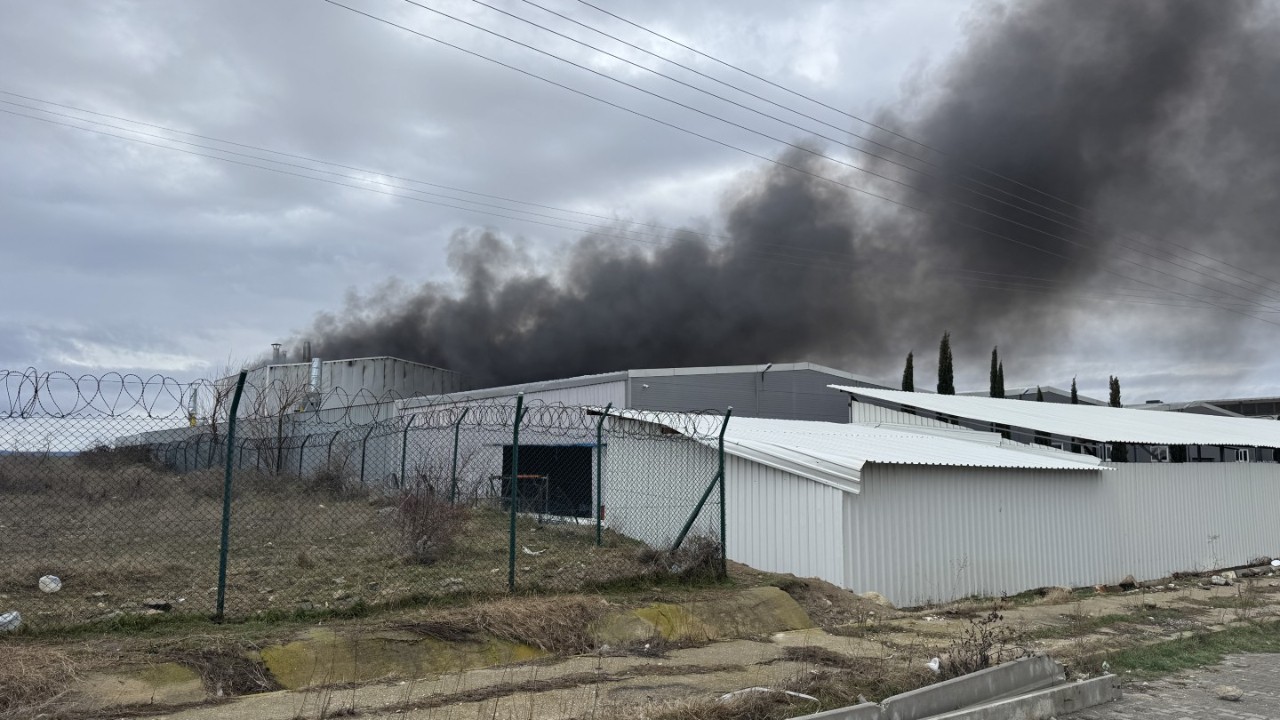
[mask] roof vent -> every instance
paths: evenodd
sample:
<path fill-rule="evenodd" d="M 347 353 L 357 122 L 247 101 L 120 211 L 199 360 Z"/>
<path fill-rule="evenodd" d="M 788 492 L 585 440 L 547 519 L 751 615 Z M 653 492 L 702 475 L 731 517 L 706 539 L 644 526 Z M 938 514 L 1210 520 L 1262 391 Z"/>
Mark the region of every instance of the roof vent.
<path fill-rule="evenodd" d="M 1157 399 L 1158 400 L 1147 400 L 1146 403 L 1150 405 L 1155 404 L 1163 404 L 1162 401 Z"/>

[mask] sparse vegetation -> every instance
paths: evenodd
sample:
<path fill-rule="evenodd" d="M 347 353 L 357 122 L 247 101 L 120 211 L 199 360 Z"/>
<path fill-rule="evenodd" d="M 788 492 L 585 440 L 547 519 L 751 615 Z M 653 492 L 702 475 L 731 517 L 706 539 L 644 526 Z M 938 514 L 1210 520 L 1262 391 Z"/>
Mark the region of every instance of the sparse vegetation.
<path fill-rule="evenodd" d="M 9 643 L 3 646 L 4 661 L 0 663 L 0 720 L 5 720 L 36 717 L 39 712 L 53 703 L 68 690 L 70 682 L 75 676 L 75 667 L 70 657 L 65 653 L 55 649 L 32 645 Z"/>
<path fill-rule="evenodd" d="M 1154 677 L 1192 668 L 1218 664 L 1227 655 L 1242 653 L 1280 653 L 1280 622 L 1271 621 L 1262 623 L 1247 623 L 1216 632 L 1199 632 L 1189 637 L 1108 653 L 1096 654 L 1083 663 L 1083 668 L 1092 672 L 1100 672 L 1102 663 L 1107 662 L 1112 672 L 1132 674 L 1139 677 Z"/>

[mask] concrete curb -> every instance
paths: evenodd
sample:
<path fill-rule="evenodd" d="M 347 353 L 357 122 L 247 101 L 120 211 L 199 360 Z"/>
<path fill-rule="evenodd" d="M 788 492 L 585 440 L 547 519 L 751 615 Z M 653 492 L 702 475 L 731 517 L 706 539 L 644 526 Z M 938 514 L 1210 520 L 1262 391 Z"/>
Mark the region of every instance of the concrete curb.
<path fill-rule="evenodd" d="M 1016 697 L 985 705 L 936 716 L 929 720 L 1045 720 L 1116 700 L 1121 696 L 1120 679 L 1113 675 L 1106 675 L 1089 680 L 1053 687 L 1027 695 Z"/>
<path fill-rule="evenodd" d="M 1020 659 L 888 698 L 881 703 L 883 720 L 917 720 L 1041 689 L 1065 681 L 1065 673 L 1062 666 L 1047 656 Z"/>
<path fill-rule="evenodd" d="M 1036 701 L 1055 708 L 1070 707 L 1076 710 L 1119 697 L 1119 680 L 1108 676 L 1084 683 L 1066 685 L 1063 667 L 1050 658 L 1042 656 L 1021 659 L 888 698 L 880 704 L 866 703 L 804 716 L 795 720 L 924 720 L 928 718 L 966 718 L 966 713 L 997 706 L 1005 713 L 1018 711 L 1026 703 L 1034 709 Z M 1039 718 L 1041 715 L 975 715 L 974 718 Z M 1114 696 L 1109 695 L 1114 685 Z"/>

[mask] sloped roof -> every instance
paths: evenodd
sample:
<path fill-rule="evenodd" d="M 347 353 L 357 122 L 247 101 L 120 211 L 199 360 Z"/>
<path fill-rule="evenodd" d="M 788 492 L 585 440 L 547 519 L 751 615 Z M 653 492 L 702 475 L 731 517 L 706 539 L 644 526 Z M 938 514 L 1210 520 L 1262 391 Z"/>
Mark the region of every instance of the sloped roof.
<path fill-rule="evenodd" d="M 1280 447 L 1280 423 L 1273 421 L 1208 416 L 1197 414 L 1049 403 L 1027 402 L 968 396 L 940 395 L 834 385 L 828 386 L 858 397 L 935 412 L 984 423 L 992 423 L 1097 441 L 1157 445 L 1217 445 L 1243 447 Z"/>
<path fill-rule="evenodd" d="M 806 421 L 732 417 L 725 431 L 725 452 L 850 492 L 858 492 L 862 468 L 869 463 L 910 465 L 1080 471 L 1105 469 L 1095 457 L 1037 448 L 1033 451 L 1027 446 L 984 437 L 978 441 L 930 433 L 925 429 L 909 431 L 870 425 Z M 717 446 L 721 420 L 715 417 L 676 413 L 624 410 L 613 410 L 611 416 L 665 426 L 712 447 Z"/>

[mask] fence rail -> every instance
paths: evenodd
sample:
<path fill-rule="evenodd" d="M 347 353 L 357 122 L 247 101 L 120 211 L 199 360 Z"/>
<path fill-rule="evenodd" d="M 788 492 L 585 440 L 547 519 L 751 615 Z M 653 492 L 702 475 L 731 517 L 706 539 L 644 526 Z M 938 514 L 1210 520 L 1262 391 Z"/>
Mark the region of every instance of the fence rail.
<path fill-rule="evenodd" d="M 575 591 L 643 578 L 709 578 L 725 571 L 722 459 L 723 414 L 678 415 L 653 424 L 618 418 L 606 408 L 500 402 L 433 405 L 399 414 L 392 400 L 374 412 L 308 411 L 305 404 L 262 403 L 280 389 L 244 387 L 237 406 L 234 383 L 219 381 L 180 385 L 166 378 L 38 376 L 29 372 L 0 374 L 0 465 L 0 599 L 34 628 L 76 624 L 142 614 L 185 612 L 234 617 L 404 603 L 448 596 Z M 61 590 L 44 594 L 38 580 L 47 574 L 62 578 Z"/>

